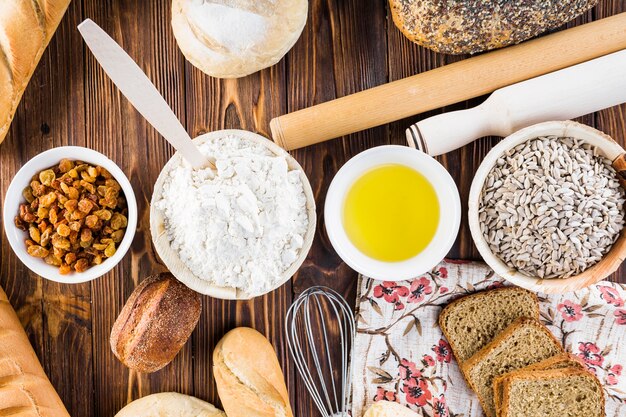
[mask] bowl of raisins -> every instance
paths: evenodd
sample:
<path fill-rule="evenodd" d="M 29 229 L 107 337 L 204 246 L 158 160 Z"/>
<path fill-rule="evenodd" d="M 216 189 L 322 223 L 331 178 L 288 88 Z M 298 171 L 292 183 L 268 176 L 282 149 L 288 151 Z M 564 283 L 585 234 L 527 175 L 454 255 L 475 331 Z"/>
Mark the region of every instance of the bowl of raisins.
<path fill-rule="evenodd" d="M 78 283 L 90 281 L 107 273 L 120 262 L 130 247 L 135 233 L 137 220 L 137 207 L 134 193 L 129 181 L 120 168 L 103 154 L 87 148 L 69 146 L 51 149 L 36 156 L 26 163 L 17 173 L 8 188 L 3 209 L 3 222 L 10 245 L 20 260 L 32 271 L 43 278 L 62 283 Z"/>

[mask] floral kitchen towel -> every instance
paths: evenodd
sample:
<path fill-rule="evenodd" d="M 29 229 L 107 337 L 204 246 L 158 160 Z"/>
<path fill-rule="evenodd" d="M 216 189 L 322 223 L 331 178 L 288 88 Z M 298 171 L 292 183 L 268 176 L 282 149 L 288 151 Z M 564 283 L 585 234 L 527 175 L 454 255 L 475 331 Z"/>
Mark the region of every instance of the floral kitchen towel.
<path fill-rule="evenodd" d="M 437 320 L 441 308 L 457 297 L 477 291 L 507 285 L 484 264 L 449 260 L 443 262 L 431 272 L 409 281 L 382 282 L 363 277 L 360 279 L 357 306 L 357 334 L 353 351 L 353 417 L 360 417 L 374 401 L 385 400 L 399 402 L 427 417 L 483 416 L 478 400 L 465 383 L 447 342 L 438 327 Z M 622 375 L 626 360 L 626 286 L 608 282 L 601 282 L 587 289 L 562 295 L 539 295 L 541 319 L 570 352 L 578 356 L 599 379 L 605 389 L 607 417 L 626 416 L 626 374 Z"/>

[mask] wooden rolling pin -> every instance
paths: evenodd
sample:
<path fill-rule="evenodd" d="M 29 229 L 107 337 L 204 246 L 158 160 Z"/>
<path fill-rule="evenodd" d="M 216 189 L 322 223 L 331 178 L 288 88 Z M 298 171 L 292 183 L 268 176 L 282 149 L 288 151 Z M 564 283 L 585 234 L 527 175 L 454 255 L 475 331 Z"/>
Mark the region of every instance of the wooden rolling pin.
<path fill-rule="evenodd" d="M 370 89 L 275 118 L 269 123 L 274 141 L 287 150 L 296 149 L 401 119 L 458 102 L 490 93 L 497 89 L 606 55 L 626 48 L 626 12 L 617 15 L 539 38 L 520 44 L 474 57 Z"/>

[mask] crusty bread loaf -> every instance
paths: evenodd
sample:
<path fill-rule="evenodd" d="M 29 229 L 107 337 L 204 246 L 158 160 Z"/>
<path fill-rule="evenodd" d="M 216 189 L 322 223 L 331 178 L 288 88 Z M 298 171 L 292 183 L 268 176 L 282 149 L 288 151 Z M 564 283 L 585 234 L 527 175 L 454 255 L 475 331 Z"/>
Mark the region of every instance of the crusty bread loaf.
<path fill-rule="evenodd" d="M 282 371 L 273 347 L 265 337 L 254 329 L 241 327 L 230 331 L 217 344 L 213 353 L 213 370 L 220 399 L 228 417 L 293 417 L 288 394 Z"/>
<path fill-rule="evenodd" d="M 536 0 L 514 1 L 488 0 L 389 0 L 394 22 L 406 37 L 419 44 L 439 52 L 452 54 L 475 53 L 521 42 L 548 30 L 555 28 L 573 19 L 595 5 L 598 0 Z"/>
<path fill-rule="evenodd" d="M 373 404 L 365 413 L 362 417 L 418 417 L 419 415 L 405 406 L 395 402 L 385 401 L 378 401 Z"/>
<path fill-rule="evenodd" d="M 536 319 L 528 318 L 521 318 L 514 322 L 491 342 L 460 366 L 468 383 L 477 394 L 484 411 L 487 417 L 495 417 L 496 413 L 494 401 L 493 380 L 499 376 L 511 371 L 525 367 L 564 352 L 562 347 L 549 330 Z"/>
<path fill-rule="evenodd" d="M 504 391 L 502 408 L 499 417 L 563 417 L 567 416 L 586 417 L 605 417 L 604 393 L 601 385 L 595 376 L 587 371 L 576 368 L 567 368 L 550 370 L 523 372 L 514 375 L 504 381 Z"/>
<path fill-rule="evenodd" d="M 298 39 L 306 23 L 308 12 L 308 0 L 172 0 L 172 28 L 178 44 L 186 59 L 202 71 L 212 76 L 222 78 L 235 78 L 245 76 L 275 64 L 288 52 Z"/>
<path fill-rule="evenodd" d="M 132 402 L 127 405 L 114 416 L 117 417 L 220 417 L 226 417 L 225 413 L 215 407 L 211 404 L 194 397 L 173 392 L 153 394 L 143 397 Z"/>
<path fill-rule="evenodd" d="M 539 318 L 539 305 L 536 295 L 524 289 L 517 287 L 504 287 L 496 289 L 472 294 L 455 300 L 443 309 L 439 317 L 439 324 L 451 347 L 457 360 L 461 364 L 489 343 L 515 320 L 521 317 Z"/>
<path fill-rule="evenodd" d="M 23 328 L 15 312 L 9 303 L 4 291 L 0 287 L 0 416 L 41 417 L 70 417 L 58 395 L 45 374 Z"/>
<path fill-rule="evenodd" d="M 0 143 L 4 140 L 15 112 L 25 89 L 45 49 L 53 35 L 65 11 L 71 0 L 6 0 L 0 2 Z"/>
<path fill-rule="evenodd" d="M 145 373 L 154 372 L 162 368 L 173 360 L 196 327 L 201 311 L 201 300 L 200 295 L 187 287 L 168 272 L 147 277 L 132 293 L 113 326 L 110 339 L 111 348 L 116 357 L 129 368 Z"/>
<path fill-rule="evenodd" d="M 504 374 L 495 378 L 493 383 L 494 397 L 494 402 L 497 414 L 499 417 L 502 403 L 504 382 L 508 378 L 527 372 L 558 369 L 571 368 L 575 369 L 586 370 L 586 367 L 574 356 L 568 353 L 564 353 L 549 358 L 521 369 Z"/>

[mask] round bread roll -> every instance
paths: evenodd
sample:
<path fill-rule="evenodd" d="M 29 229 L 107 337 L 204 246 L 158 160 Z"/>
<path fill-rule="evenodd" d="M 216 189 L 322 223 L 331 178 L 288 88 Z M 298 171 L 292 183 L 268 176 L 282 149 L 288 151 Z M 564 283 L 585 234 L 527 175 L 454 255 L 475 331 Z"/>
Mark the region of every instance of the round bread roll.
<path fill-rule="evenodd" d="M 438 52 L 452 54 L 475 53 L 518 43 L 566 23 L 594 6 L 599 0 L 536 0 L 514 1 L 490 0 L 389 0 L 394 22 L 406 37 L 414 42 Z"/>
<path fill-rule="evenodd" d="M 275 64 L 288 52 L 298 39 L 306 23 L 308 10 L 308 0 L 172 0 L 172 23 L 173 31 L 179 46 L 186 58 L 195 66 L 209 75 L 220 78 L 236 78 L 245 76 Z"/>
<path fill-rule="evenodd" d="M 211 404 L 194 397 L 173 392 L 168 392 L 149 395 L 134 401 L 129 404 L 117 413 L 115 417 L 226 417 L 225 413 L 215 407 Z"/>
<path fill-rule="evenodd" d="M 365 413 L 363 417 L 418 417 L 417 413 L 404 406 L 400 404 L 395 402 L 383 401 L 378 401 L 373 404 Z"/>

